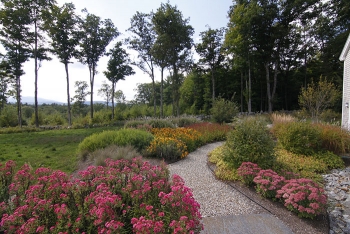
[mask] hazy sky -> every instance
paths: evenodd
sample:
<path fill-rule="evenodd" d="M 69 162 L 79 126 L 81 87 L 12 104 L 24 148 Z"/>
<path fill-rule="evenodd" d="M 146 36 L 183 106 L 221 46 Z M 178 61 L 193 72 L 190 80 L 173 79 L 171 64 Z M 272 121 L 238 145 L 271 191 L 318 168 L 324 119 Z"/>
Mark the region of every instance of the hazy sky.
<path fill-rule="evenodd" d="M 108 49 L 112 47 L 117 41 L 129 36 L 127 30 L 130 26 L 130 18 L 138 11 L 144 13 L 155 12 L 159 7 L 162 2 L 166 2 L 166 0 L 73 0 L 76 10 L 80 13 L 81 9 L 86 8 L 88 12 L 96 15 L 103 19 L 110 18 L 118 29 L 122 35 L 117 38 L 109 45 Z M 189 24 L 195 29 L 195 33 L 193 37 L 195 43 L 199 43 L 199 33 L 206 30 L 206 24 L 214 29 L 227 26 L 228 21 L 227 14 L 229 8 L 232 4 L 232 0 L 171 0 L 170 4 L 176 6 L 182 13 L 184 18 L 190 18 Z M 64 65 L 58 61 L 56 57 L 52 56 L 52 60 L 43 62 L 38 74 L 38 97 L 61 102 L 67 102 L 66 81 Z M 132 76 L 126 77 L 125 81 L 118 81 L 115 88 L 124 92 L 127 100 L 134 99 L 136 85 L 139 83 L 151 83 L 151 78 L 145 74 L 136 67 L 134 67 L 136 74 Z M 89 82 L 89 72 L 87 66 L 75 61 L 74 63 L 69 65 L 70 83 L 70 96 L 74 97 L 74 84 L 76 80 L 83 80 Z M 22 96 L 29 96 L 34 97 L 34 61 L 29 61 L 23 66 L 26 74 L 21 77 L 22 91 Z M 103 81 L 110 82 L 104 77 L 103 73 L 106 69 L 108 57 L 104 57 L 99 60 L 97 69 L 99 73 L 95 76 L 94 95 L 94 100 L 103 100 L 102 97 L 97 96 L 97 92 L 100 88 Z M 160 81 L 160 75 L 157 71 L 155 80 Z M 68 1 L 62 0 L 57 0 L 58 4 L 60 5 Z M 136 57 L 136 53 L 128 51 L 131 55 L 131 58 Z"/>

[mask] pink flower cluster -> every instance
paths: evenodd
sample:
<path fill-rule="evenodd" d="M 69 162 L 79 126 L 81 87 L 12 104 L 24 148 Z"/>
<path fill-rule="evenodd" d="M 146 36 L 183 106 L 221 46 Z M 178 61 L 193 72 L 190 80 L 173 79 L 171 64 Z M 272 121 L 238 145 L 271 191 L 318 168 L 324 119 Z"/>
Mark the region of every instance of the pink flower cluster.
<path fill-rule="evenodd" d="M 242 182 L 247 185 L 250 186 L 253 184 L 253 181 L 261 169 L 257 164 L 250 162 L 243 162 L 239 168 L 237 170 L 237 174 Z"/>
<path fill-rule="evenodd" d="M 73 179 L 65 173 L 60 171 L 53 171 L 47 168 L 39 168 L 34 172 L 28 165 L 24 165 L 15 175 L 9 173 L 7 179 L 12 182 L 8 185 L 8 194 L 0 198 L 0 212 L 1 216 L 0 231 L 7 233 L 170 233 L 198 233 L 202 230 L 201 217 L 199 210 L 199 205 L 194 199 L 191 190 L 185 186 L 183 180 L 178 176 L 174 176 L 172 181 L 169 180 L 169 173 L 165 165 L 157 166 L 152 166 L 147 162 L 143 162 L 140 157 L 131 161 L 125 160 L 112 161 L 106 160 L 107 167 L 92 166 L 79 173 L 78 178 Z M 6 167 L 0 167 L 1 176 L 5 175 Z"/>
<path fill-rule="evenodd" d="M 321 213 L 325 208 L 327 203 L 327 198 L 325 194 L 323 189 L 316 183 L 309 179 L 301 178 L 299 179 L 293 179 L 286 181 L 286 183 L 281 189 L 277 191 L 276 197 L 283 199 L 285 205 L 288 209 L 297 213 L 299 217 L 309 218 L 313 218 L 317 215 Z"/>
<path fill-rule="evenodd" d="M 298 214 L 299 217 L 308 218 L 313 218 L 325 210 L 327 202 L 327 198 L 322 188 L 312 180 L 303 178 L 296 178 L 300 175 L 288 172 L 284 172 L 282 173 L 293 179 L 286 180 L 285 177 L 279 175 L 271 169 L 265 170 L 260 169 L 257 164 L 249 162 L 245 162 L 237 169 L 237 173 L 243 183 L 249 186 L 256 183 L 256 191 L 263 196 L 267 198 L 277 199 L 281 200 L 288 209 Z"/>
<path fill-rule="evenodd" d="M 284 184 L 285 183 L 285 179 L 283 176 L 279 176 L 277 173 L 270 169 L 266 170 L 261 170 L 258 174 L 253 180 L 256 185 L 256 189 L 258 193 L 267 198 L 275 198 L 277 190 L 281 188 Z"/>

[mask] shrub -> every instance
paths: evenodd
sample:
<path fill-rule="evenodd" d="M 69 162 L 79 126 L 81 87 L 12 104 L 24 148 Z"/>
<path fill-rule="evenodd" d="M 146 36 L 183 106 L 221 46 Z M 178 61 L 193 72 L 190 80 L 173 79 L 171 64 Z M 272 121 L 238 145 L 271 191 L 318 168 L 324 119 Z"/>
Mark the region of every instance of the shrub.
<path fill-rule="evenodd" d="M 124 125 L 124 128 L 133 128 L 147 131 L 151 132 L 152 128 L 153 127 L 146 122 L 148 121 L 142 121 L 135 120 L 131 121 L 127 121 Z"/>
<path fill-rule="evenodd" d="M 203 123 L 198 123 L 192 124 L 186 127 L 193 129 L 197 131 L 201 134 L 200 139 L 202 143 L 202 144 L 214 142 L 218 141 L 222 141 L 226 140 L 227 133 L 232 129 L 229 125 L 221 124 L 223 125 L 217 124 L 219 123 L 201 122 Z"/>
<path fill-rule="evenodd" d="M 18 125 L 18 119 L 17 112 L 15 107 L 11 105 L 7 105 L 1 110 L 0 119 L 0 127 L 14 127 Z"/>
<path fill-rule="evenodd" d="M 285 149 L 297 154 L 310 155 L 316 152 L 321 149 L 321 135 L 319 130 L 313 125 L 306 122 L 288 122 L 290 123 L 285 123 L 277 133 L 277 137 L 279 142 Z"/>
<path fill-rule="evenodd" d="M 94 116 L 92 120 L 91 118 L 91 123 L 94 124 L 107 124 L 111 121 L 112 115 L 111 111 L 106 109 L 101 110 L 96 112 L 94 112 Z"/>
<path fill-rule="evenodd" d="M 279 176 L 277 173 L 270 169 L 266 169 L 268 170 L 261 170 L 253 180 L 256 185 L 256 191 L 264 197 L 267 198 L 275 198 L 276 194 L 277 194 L 277 190 L 281 189 L 282 187 L 285 183 L 285 179 L 283 176 Z"/>
<path fill-rule="evenodd" d="M 61 125 L 65 124 L 66 122 L 66 121 L 60 113 L 53 113 L 55 114 L 47 115 L 43 120 L 43 124 L 48 125 L 54 126 Z M 40 117 L 40 114 L 39 115 Z"/>
<path fill-rule="evenodd" d="M 186 127 L 192 124 L 197 123 L 200 121 L 195 117 L 178 117 L 180 118 L 175 118 L 171 119 L 171 121 L 175 126 L 180 127 Z"/>
<path fill-rule="evenodd" d="M 329 151 L 325 151 L 323 152 L 319 152 L 312 155 L 313 158 L 324 163 L 327 166 L 328 170 L 342 168 L 346 167 L 345 166 L 344 162 L 341 157 Z"/>
<path fill-rule="evenodd" d="M 78 151 L 81 152 L 87 151 L 90 152 L 94 152 L 95 150 L 102 149 L 108 146 L 112 145 L 125 146 L 130 145 L 134 146 L 137 150 L 141 151 L 147 147 L 148 147 L 150 143 L 153 139 L 153 135 L 150 133 L 145 131 L 134 129 L 123 129 L 116 131 L 104 131 L 100 133 L 97 133 L 85 138 L 78 146 Z"/>
<path fill-rule="evenodd" d="M 134 147 L 130 146 L 120 146 L 112 145 L 103 149 L 99 149 L 89 154 L 89 160 L 93 161 L 95 166 L 106 166 L 106 164 L 105 160 L 108 158 L 114 160 L 124 159 L 129 160 L 130 160 L 141 155 L 140 154 Z"/>
<path fill-rule="evenodd" d="M 227 148 L 224 159 L 227 162 L 234 168 L 238 168 L 243 162 L 250 162 L 258 164 L 262 168 L 269 168 L 273 165 L 274 159 L 274 142 L 272 138 L 267 129 L 265 122 L 257 120 L 253 118 L 247 118 L 240 122 L 236 125 L 234 130 L 228 133 L 227 141 L 226 142 Z"/>
<path fill-rule="evenodd" d="M 309 179 L 302 178 L 300 179 L 294 179 L 287 181 L 285 185 L 279 190 L 277 192 L 276 198 L 280 198 L 283 199 L 284 203 L 288 210 L 290 210 L 298 214 L 299 217 L 308 218 L 313 218 L 324 211 L 327 203 L 327 198 L 324 194 L 324 190 L 316 183 Z"/>
<path fill-rule="evenodd" d="M 295 154 L 279 147 L 276 147 L 276 162 L 272 169 L 281 174 L 281 170 L 288 171 L 301 176 L 301 177 L 308 178 L 319 181 L 323 178 L 318 174 L 328 172 L 328 166 L 323 162 L 313 157 L 302 155 Z"/>
<path fill-rule="evenodd" d="M 245 185 L 249 186 L 253 185 L 254 181 L 254 179 L 258 174 L 261 170 L 261 168 L 256 164 L 249 162 L 243 162 L 239 168 L 237 169 L 237 173 L 239 180 L 243 182 Z"/>
<path fill-rule="evenodd" d="M 0 129 L 0 134 L 6 134 L 15 133 L 32 132 L 37 132 L 41 131 L 41 129 L 33 127 L 31 127 L 23 126 L 22 128 L 17 126 L 18 127 L 9 127 Z"/>
<path fill-rule="evenodd" d="M 147 154 L 154 157 L 161 158 L 169 162 L 173 162 L 186 157 L 188 154 L 187 148 L 186 144 L 182 141 L 174 138 L 168 137 L 158 136 L 153 139 L 153 140 L 150 145 L 147 149 Z"/>
<path fill-rule="evenodd" d="M 174 124 L 169 120 L 161 119 L 151 119 L 153 120 L 149 120 L 148 123 L 153 128 L 175 128 Z"/>
<path fill-rule="evenodd" d="M 5 230 L 9 233 L 93 233 L 173 233 L 177 230 L 186 233 L 198 233 L 202 230 L 201 217 L 198 204 L 193 197 L 191 190 L 184 185 L 184 181 L 178 176 L 174 175 L 171 182 L 168 178 L 169 173 L 165 166 L 152 166 L 147 162 L 142 162 L 141 157 L 131 161 L 123 160 L 106 160 L 107 167 L 96 167 L 92 166 L 85 170 L 80 172 L 77 179 L 72 181 L 68 175 L 60 171 L 53 171 L 47 168 L 40 168 L 33 172 L 28 165 L 22 167 L 13 178 L 13 182 L 9 189 L 9 197 L 13 197 L 13 200 L 0 203 L 2 215 L 0 232 Z"/>
<path fill-rule="evenodd" d="M 231 168 L 223 159 L 226 145 L 222 145 L 222 146 L 215 148 L 209 155 L 209 162 L 216 164 L 216 167 L 214 172 L 216 177 L 219 179 L 224 180 L 233 181 L 238 179 L 237 175 L 236 170 Z"/>
<path fill-rule="evenodd" d="M 147 121 L 141 120 L 131 120 L 126 122 L 125 121 L 124 128 L 136 128 L 141 125 L 143 125 L 147 123 Z"/>
<path fill-rule="evenodd" d="M 350 135 L 349 131 L 346 130 L 341 128 L 342 127 L 326 124 L 318 124 L 314 126 L 319 129 L 320 133 L 322 148 L 326 150 L 331 151 L 336 154 L 340 154 L 349 153 L 350 151 Z"/>
<path fill-rule="evenodd" d="M 226 100 L 222 98 L 218 98 L 213 101 L 213 103 L 212 107 L 210 111 L 210 112 L 214 121 L 221 124 L 223 123 L 227 123 L 232 122 L 232 120 L 238 113 L 238 108 L 237 104 L 228 100 Z"/>
<path fill-rule="evenodd" d="M 176 129 L 170 128 L 165 128 L 157 129 L 159 128 L 155 128 L 151 130 L 153 131 L 152 132 L 156 138 L 158 137 L 169 138 L 173 138 L 181 141 L 186 144 L 187 148 L 188 151 L 191 152 L 195 150 L 200 144 L 200 133 L 193 129 L 187 128 L 174 128 Z"/>

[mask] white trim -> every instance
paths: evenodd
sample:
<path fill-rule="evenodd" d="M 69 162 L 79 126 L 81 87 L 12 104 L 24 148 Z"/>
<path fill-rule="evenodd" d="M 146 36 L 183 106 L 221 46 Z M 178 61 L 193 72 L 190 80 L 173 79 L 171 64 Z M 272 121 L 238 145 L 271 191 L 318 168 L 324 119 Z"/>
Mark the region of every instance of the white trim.
<path fill-rule="evenodd" d="M 340 61 L 345 61 L 347 55 L 350 48 L 350 33 L 349 35 L 346 42 L 341 54 L 339 58 Z"/>

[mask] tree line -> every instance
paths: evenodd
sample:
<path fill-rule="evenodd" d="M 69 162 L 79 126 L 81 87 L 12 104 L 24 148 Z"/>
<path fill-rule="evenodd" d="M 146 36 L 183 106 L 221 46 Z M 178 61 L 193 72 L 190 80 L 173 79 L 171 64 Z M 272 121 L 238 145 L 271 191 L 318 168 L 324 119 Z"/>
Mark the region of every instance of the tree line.
<path fill-rule="evenodd" d="M 17 103 L 18 125 L 21 126 L 21 86 L 20 79 L 24 72 L 22 68 L 24 62 L 32 58 L 35 62 L 35 115 L 38 119 L 37 94 L 37 78 L 41 60 L 50 60 L 49 53 L 54 54 L 65 66 L 67 85 L 67 119 L 71 126 L 71 112 L 69 88 L 69 64 L 73 58 L 88 66 L 90 77 L 90 119 L 94 113 L 93 104 L 94 80 L 99 59 L 103 56 L 110 56 L 104 76 L 111 82 L 111 86 L 99 91 L 105 98 L 107 102 L 112 101 L 112 120 L 114 116 L 114 99 L 116 83 L 135 73 L 132 66 L 139 68 L 151 78 L 151 83 L 139 84 L 133 104 L 146 103 L 153 106 L 153 115 L 157 116 L 157 108 L 161 109 L 158 116 L 163 117 L 163 106 L 171 103 L 173 114 L 189 113 L 193 114 L 208 113 L 215 99 L 220 98 L 237 101 L 242 112 L 285 110 L 299 109 L 298 97 L 301 89 L 325 77 L 341 90 L 343 65 L 338 59 L 349 32 L 350 24 L 350 2 L 343 0 L 307 0 L 302 2 L 295 0 L 290 1 L 272 0 L 234 0 L 228 12 L 228 25 L 214 30 L 208 25 L 206 31 L 200 33 L 200 43 L 193 43 L 194 29 L 178 8 L 169 2 L 163 3 L 154 11 L 146 13 L 136 12 L 131 19 L 128 31 L 131 36 L 123 41 L 118 41 L 110 51 L 106 52 L 106 47 L 120 34 L 110 18 L 104 20 L 84 9 L 81 16 L 77 14 L 73 3 L 67 3 L 62 6 L 51 0 L 1 0 L 0 19 L 1 24 L 0 41 L 6 51 L 0 63 L 0 96 L 3 106 L 10 95 L 16 96 Z M 137 52 L 137 58 L 131 61 L 126 51 L 122 48 L 123 44 Z M 156 82 L 155 69 L 159 69 L 161 76 L 160 82 Z M 194 51 L 199 55 L 198 62 L 193 59 Z M 169 71 L 169 75 L 164 77 L 165 71 Z M 341 109 L 339 104 L 334 110 Z M 48 36 L 49 42 L 44 41 Z"/>

